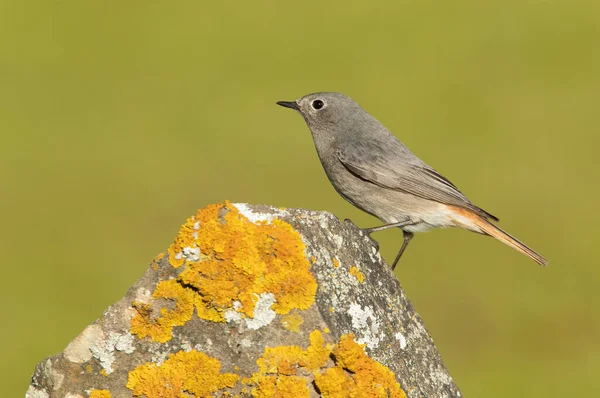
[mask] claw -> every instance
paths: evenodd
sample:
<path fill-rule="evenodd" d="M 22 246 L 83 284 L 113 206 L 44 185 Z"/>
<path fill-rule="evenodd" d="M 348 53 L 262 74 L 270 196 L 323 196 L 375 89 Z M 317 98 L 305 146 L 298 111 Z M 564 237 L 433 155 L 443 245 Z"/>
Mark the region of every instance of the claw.
<path fill-rule="evenodd" d="M 379 244 L 380 243 L 372 238 L 370 238 L 371 241 L 373 245 L 376 249 L 378 252 L 380 248 Z"/>
<path fill-rule="evenodd" d="M 345 218 L 344 222 L 353 225 L 353 226 L 358 228 L 351 219 L 347 218 Z"/>

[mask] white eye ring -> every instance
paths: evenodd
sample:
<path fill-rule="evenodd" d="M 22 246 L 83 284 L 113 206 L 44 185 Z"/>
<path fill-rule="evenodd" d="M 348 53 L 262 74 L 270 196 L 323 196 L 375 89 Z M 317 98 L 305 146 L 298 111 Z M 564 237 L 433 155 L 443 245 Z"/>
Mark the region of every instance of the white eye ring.
<path fill-rule="evenodd" d="M 313 109 L 318 110 L 322 109 L 323 108 L 325 104 L 322 100 L 318 99 L 312 101 L 311 106 Z"/>

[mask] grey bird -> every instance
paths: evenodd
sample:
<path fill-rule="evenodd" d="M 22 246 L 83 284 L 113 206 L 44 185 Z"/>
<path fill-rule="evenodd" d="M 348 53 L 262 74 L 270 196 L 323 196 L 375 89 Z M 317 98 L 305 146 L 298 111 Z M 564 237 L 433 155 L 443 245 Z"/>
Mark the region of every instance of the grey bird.
<path fill-rule="evenodd" d="M 548 265 L 547 260 L 523 243 L 491 222 L 499 219 L 472 203 L 453 183 L 417 157 L 393 134 L 349 97 L 336 92 L 320 92 L 307 95 L 295 101 L 278 101 L 278 105 L 296 110 L 303 116 L 311 132 L 319 158 L 330 182 L 341 196 L 355 206 L 385 222 L 383 226 L 365 229 L 369 233 L 395 227 L 401 228 L 404 236 L 403 244 L 392 265 L 394 269 L 412 238 L 414 232 L 423 232 L 436 227 L 457 227 L 493 237 L 531 258 L 540 265 Z"/>

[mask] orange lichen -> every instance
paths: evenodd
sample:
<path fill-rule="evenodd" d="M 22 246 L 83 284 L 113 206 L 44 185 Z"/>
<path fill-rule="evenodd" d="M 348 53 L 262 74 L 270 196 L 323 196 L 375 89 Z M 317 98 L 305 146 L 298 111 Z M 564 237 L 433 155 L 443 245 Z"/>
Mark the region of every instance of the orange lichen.
<path fill-rule="evenodd" d="M 315 384 L 321 389 L 322 396 L 333 398 L 345 398 L 351 396 L 351 391 L 354 386 L 351 376 L 342 368 L 337 366 L 325 370 L 324 372 L 315 376 Z"/>
<path fill-rule="evenodd" d="M 171 339 L 171 331 L 174 326 L 181 326 L 192 318 L 196 296 L 192 289 L 185 288 L 174 279 L 159 282 L 152 296 L 155 299 L 166 299 L 175 301 L 175 309 L 160 308 L 160 314 L 154 314 L 150 304 L 137 303 L 133 302 L 133 307 L 137 310 L 137 314 L 131 319 L 131 332 L 140 338 L 149 337 L 156 341 L 163 343 Z"/>
<path fill-rule="evenodd" d="M 129 373 L 128 381 L 126 386 L 132 391 L 133 396 L 144 396 L 148 398 L 177 398 L 185 396 L 202 397 L 211 397 L 215 392 L 228 387 L 233 387 L 239 379 L 238 375 L 228 373 L 220 374 L 220 362 L 216 359 L 197 351 L 193 350 L 188 352 L 182 351 L 170 355 L 168 359 L 160 365 L 153 363 L 144 364 L 137 367 Z"/>
<path fill-rule="evenodd" d="M 292 397 L 297 398 L 306 398 L 310 397 L 310 391 L 304 378 L 292 376 L 284 377 L 264 376 L 256 381 L 257 386 L 252 391 L 252 396 L 256 398 L 288 398 Z"/>
<path fill-rule="evenodd" d="M 134 307 L 139 313 L 132 320 L 132 332 L 141 338 L 148 336 L 157 341 L 164 342 L 170 339 L 173 326 L 182 325 L 190 319 L 195 306 L 199 318 L 216 322 L 224 322 L 226 311 L 237 311 L 243 317 L 254 317 L 254 308 L 261 294 L 270 293 L 274 294 L 275 302 L 271 307 L 277 314 L 287 314 L 293 309 L 306 309 L 314 303 L 317 286 L 304 253 L 305 247 L 298 232 L 289 224 L 277 219 L 269 223 L 264 222 L 252 223 L 233 206 L 227 202 L 223 204 L 212 205 L 200 210 L 182 226 L 174 242 L 168 250 L 170 264 L 176 268 L 186 266 L 177 278 L 159 283 L 152 299 L 168 299 L 174 301 L 176 309 L 162 308 L 159 315 L 150 311 L 154 306 L 149 304 L 135 303 Z"/>
<path fill-rule="evenodd" d="M 406 394 L 401 388 L 394 375 L 387 367 L 367 356 L 362 346 L 354 341 L 354 336 L 350 334 L 341 337 L 340 341 L 333 350 L 335 367 L 315 376 L 315 383 L 321 392 L 322 396 L 334 398 L 343 397 L 383 397 L 406 398 Z"/>
<path fill-rule="evenodd" d="M 309 335 L 310 344 L 306 350 L 299 364 L 312 372 L 316 371 L 323 367 L 328 362 L 333 346 L 332 344 L 326 344 L 320 331 L 315 330 Z"/>
<path fill-rule="evenodd" d="M 172 248 L 177 254 L 186 247 L 199 248 L 203 258 L 201 262 L 187 262 L 186 268 L 179 276 L 180 281 L 196 288 L 200 297 L 200 305 L 207 309 L 212 308 L 222 313 L 232 308 L 234 301 L 240 301 L 239 312 L 251 317 L 259 294 L 266 292 L 274 293 L 276 301 L 272 308 L 279 314 L 285 314 L 294 308 L 305 309 L 313 304 L 317 286 L 304 253 L 304 245 L 299 235 L 290 224 L 275 219 L 271 224 L 263 223 L 253 224 L 234 207 L 227 203 L 202 209 L 183 226 Z M 220 210 L 225 207 L 230 210 L 219 220 Z M 196 232 L 190 237 L 190 231 Z"/>
<path fill-rule="evenodd" d="M 310 333 L 310 346 L 305 350 L 298 346 L 267 347 L 261 357 L 257 361 L 260 371 L 243 380 L 244 384 L 256 386 L 252 391 L 253 396 L 269 397 L 274 396 L 289 397 L 309 397 L 308 380 L 300 376 L 317 371 L 326 365 L 333 348 L 333 344 L 325 344 L 320 332 L 317 330 Z"/>
<path fill-rule="evenodd" d="M 89 398 L 111 398 L 111 394 L 109 390 L 92 390 L 89 395 Z"/>
<path fill-rule="evenodd" d="M 355 342 L 353 335 L 342 336 L 336 345 L 326 343 L 320 331 L 316 330 L 310 334 L 310 344 L 305 350 L 298 346 L 268 347 L 257 361 L 260 371 L 242 380 L 243 384 L 253 386 L 252 395 L 259 397 L 308 397 L 310 384 L 313 376 L 316 385 L 323 397 L 337 398 L 348 397 L 355 398 L 370 397 L 375 398 L 382 397 L 407 398 L 396 379 L 394 374 L 385 366 L 367 356 L 362 346 Z M 329 360 L 333 355 L 333 361 Z"/>
<path fill-rule="evenodd" d="M 304 350 L 298 346 L 281 346 L 279 347 L 267 347 L 264 352 L 261 358 L 256 361 L 262 374 L 267 374 L 295 375 L 298 362 L 301 361 L 304 356 Z"/>
<path fill-rule="evenodd" d="M 293 332 L 298 333 L 300 329 L 299 330 L 300 326 L 304 321 L 304 319 L 298 314 L 291 314 L 282 318 L 281 323 L 284 328 Z"/>
<path fill-rule="evenodd" d="M 257 361 L 259 371 L 241 380 L 243 389 L 256 397 L 310 397 L 312 379 L 323 397 L 337 398 L 348 397 L 355 398 L 370 397 L 375 398 L 382 397 L 407 398 L 393 374 L 386 366 L 366 356 L 362 346 L 355 342 L 353 335 L 342 336 L 337 344 L 326 343 L 320 331 L 315 329 L 310 335 L 310 344 L 306 349 L 296 346 L 267 347 L 262 355 Z M 220 390 L 235 387 L 240 377 L 232 373 L 220 374 L 220 361 L 203 353 L 193 350 L 188 352 L 181 351 L 172 355 L 161 365 L 150 363 L 139 366 L 129 373 L 127 386 L 135 396 L 175 398 L 184 396 L 201 397 L 209 397 L 218 392 L 230 396 L 230 392 Z"/>
<path fill-rule="evenodd" d="M 365 279 L 364 274 L 363 274 L 359 271 L 357 267 L 354 266 L 350 268 L 349 273 L 355 277 L 361 283 L 363 283 L 364 279 Z"/>
<path fill-rule="evenodd" d="M 338 268 L 340 265 L 340 263 L 338 259 L 334 257 L 333 260 L 333 264 L 335 268 Z"/>

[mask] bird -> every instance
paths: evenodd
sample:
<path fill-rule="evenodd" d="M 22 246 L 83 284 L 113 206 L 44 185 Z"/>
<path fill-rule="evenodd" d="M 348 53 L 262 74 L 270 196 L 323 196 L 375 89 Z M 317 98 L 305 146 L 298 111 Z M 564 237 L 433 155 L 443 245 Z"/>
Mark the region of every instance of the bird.
<path fill-rule="evenodd" d="M 306 95 L 295 101 L 277 101 L 277 105 L 295 110 L 303 117 L 311 132 L 317 153 L 327 177 L 337 192 L 346 200 L 358 208 L 380 219 L 385 225 L 363 229 L 369 234 L 398 226 L 403 232 L 403 243 L 390 268 L 395 268 L 415 233 L 437 228 L 455 227 L 492 237 L 524 254 L 543 267 L 549 264 L 547 260 L 525 244 L 496 225 L 498 218 L 474 204 L 448 179 L 416 156 L 391 132 L 352 99 L 344 94 L 333 92 L 319 92 Z"/>

